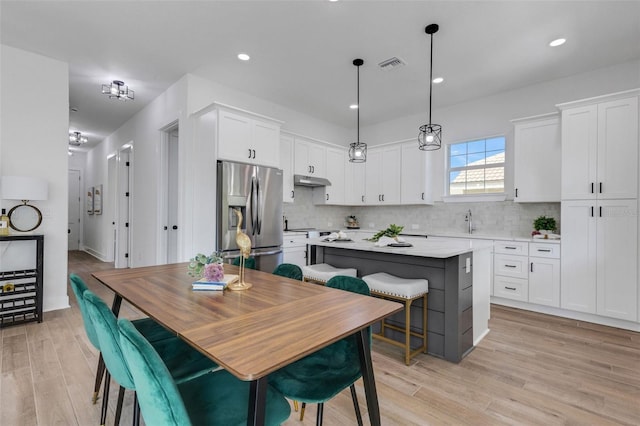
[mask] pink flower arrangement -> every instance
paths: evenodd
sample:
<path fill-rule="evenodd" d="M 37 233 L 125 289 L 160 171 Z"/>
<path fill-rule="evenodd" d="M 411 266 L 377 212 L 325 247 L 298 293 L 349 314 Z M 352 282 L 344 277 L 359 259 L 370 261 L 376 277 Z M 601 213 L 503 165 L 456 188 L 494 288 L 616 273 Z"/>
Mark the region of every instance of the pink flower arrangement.
<path fill-rule="evenodd" d="M 218 263 L 212 263 L 204 265 L 204 277 L 207 281 L 216 282 L 221 282 L 224 276 L 223 264 Z"/>

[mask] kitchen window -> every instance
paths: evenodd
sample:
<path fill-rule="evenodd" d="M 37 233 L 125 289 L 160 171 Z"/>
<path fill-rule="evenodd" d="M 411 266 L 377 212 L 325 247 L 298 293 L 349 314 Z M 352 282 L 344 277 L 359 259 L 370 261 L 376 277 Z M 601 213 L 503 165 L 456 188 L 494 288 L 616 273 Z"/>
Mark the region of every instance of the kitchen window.
<path fill-rule="evenodd" d="M 457 143 L 448 145 L 447 159 L 448 191 L 448 196 L 471 196 L 481 194 L 504 194 L 505 156 L 505 136 L 500 136 Z"/>

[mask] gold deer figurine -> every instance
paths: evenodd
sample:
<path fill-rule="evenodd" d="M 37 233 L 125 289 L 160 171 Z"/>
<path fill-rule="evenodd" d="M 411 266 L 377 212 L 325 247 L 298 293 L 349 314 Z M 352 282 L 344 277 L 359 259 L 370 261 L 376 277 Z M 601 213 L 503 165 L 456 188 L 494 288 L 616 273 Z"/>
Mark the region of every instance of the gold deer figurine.
<path fill-rule="evenodd" d="M 250 288 L 253 285 L 244 281 L 245 264 L 245 259 L 249 258 L 251 250 L 251 241 L 247 234 L 243 233 L 241 229 L 243 218 L 241 211 L 238 209 L 233 209 L 238 219 L 236 230 L 236 243 L 240 251 L 239 281 L 229 284 L 227 288 L 231 290 L 245 290 Z"/>

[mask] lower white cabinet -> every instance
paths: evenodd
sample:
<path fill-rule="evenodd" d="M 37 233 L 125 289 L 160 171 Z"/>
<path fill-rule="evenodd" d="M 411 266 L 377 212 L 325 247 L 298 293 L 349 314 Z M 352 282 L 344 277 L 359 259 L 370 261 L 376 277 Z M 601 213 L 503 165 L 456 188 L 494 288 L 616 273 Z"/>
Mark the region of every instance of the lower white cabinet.
<path fill-rule="evenodd" d="M 548 242 L 495 241 L 494 246 L 494 273 L 493 296 L 508 299 L 535 304 L 556 307 L 560 307 L 560 244 Z"/>
<path fill-rule="evenodd" d="M 285 232 L 283 236 L 283 263 L 288 263 L 297 265 L 300 267 L 306 266 L 307 260 L 307 241 L 308 241 L 306 233 L 291 233 Z"/>

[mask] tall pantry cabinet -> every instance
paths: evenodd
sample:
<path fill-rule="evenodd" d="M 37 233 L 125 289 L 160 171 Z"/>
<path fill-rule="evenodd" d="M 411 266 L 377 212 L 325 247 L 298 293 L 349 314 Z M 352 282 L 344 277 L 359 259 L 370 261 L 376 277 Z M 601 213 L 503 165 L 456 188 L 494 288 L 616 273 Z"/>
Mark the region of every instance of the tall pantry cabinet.
<path fill-rule="evenodd" d="M 638 321 L 639 292 L 638 273 L 638 134 L 638 90 L 558 105 L 562 115 L 561 125 L 562 153 L 561 213 L 562 231 L 561 266 L 561 308 L 569 309 L 631 321 Z"/>

